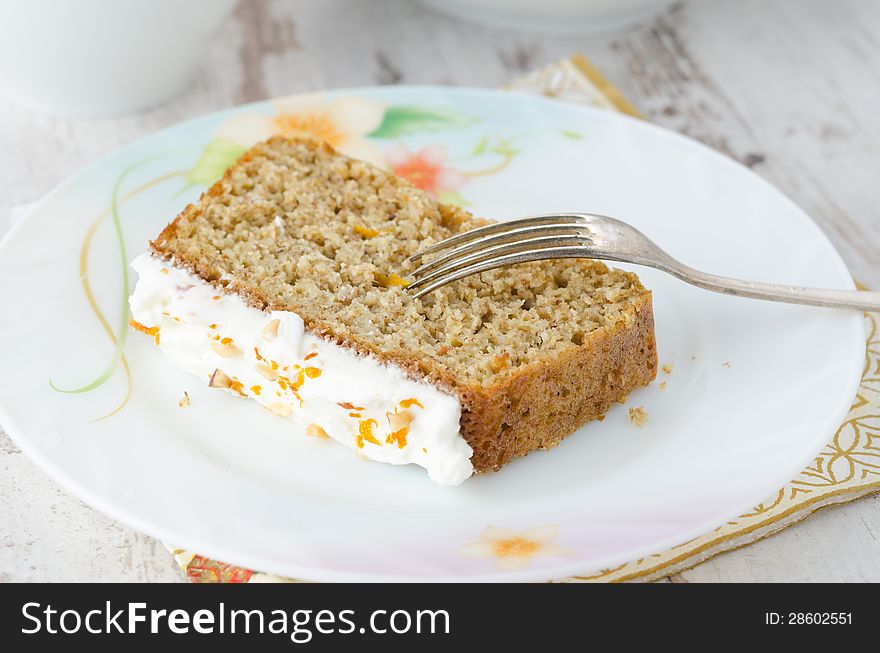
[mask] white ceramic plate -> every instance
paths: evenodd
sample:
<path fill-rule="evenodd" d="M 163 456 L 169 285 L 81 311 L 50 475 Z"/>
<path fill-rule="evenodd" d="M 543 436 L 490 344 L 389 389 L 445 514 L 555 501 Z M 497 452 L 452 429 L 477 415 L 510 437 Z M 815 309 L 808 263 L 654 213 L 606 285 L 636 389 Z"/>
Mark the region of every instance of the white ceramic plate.
<path fill-rule="evenodd" d="M 345 151 L 394 167 L 446 201 L 464 202 L 477 213 L 502 219 L 538 212 L 573 210 L 606 213 L 630 221 L 686 263 L 713 272 L 769 281 L 844 288 L 854 285 L 841 259 L 819 229 L 789 200 L 744 167 L 688 139 L 633 119 L 538 98 L 478 90 L 403 87 L 362 89 L 255 104 L 200 118 L 160 132 L 99 161 L 59 187 L 4 240 L 0 252 L 0 386 L 2 423 L 23 450 L 72 493 L 124 523 L 179 546 L 238 565 L 308 579 L 382 579 L 535 580 L 587 573 L 641 557 L 688 540 L 749 509 L 802 470 L 842 421 L 857 388 L 865 349 L 861 315 L 730 298 L 695 289 L 652 270 L 638 270 L 654 294 L 660 362 L 674 367 L 651 387 L 632 394 L 627 406 L 644 406 L 649 419 L 642 429 L 629 422 L 626 405 L 613 408 L 603 422 L 590 423 L 550 452 L 537 453 L 455 488 L 436 487 L 420 469 L 365 463 L 345 448 L 315 440 L 251 402 L 209 391 L 193 378 L 173 369 L 145 337 L 124 337 L 124 359 L 114 364 L 114 342 L 126 317 L 124 300 L 134 280 L 122 277 L 125 264 L 250 141 L 277 130 L 318 129 Z M 185 389 L 193 399 L 190 408 L 177 407 Z M 110 201 L 115 195 L 122 254 Z M 80 393 L 56 392 L 103 380 Z"/>

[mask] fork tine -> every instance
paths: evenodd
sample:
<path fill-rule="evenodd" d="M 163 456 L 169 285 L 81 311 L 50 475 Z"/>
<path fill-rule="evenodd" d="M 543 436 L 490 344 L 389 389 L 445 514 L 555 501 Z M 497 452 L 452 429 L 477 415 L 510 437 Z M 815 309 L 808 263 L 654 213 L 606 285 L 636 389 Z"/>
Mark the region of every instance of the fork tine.
<path fill-rule="evenodd" d="M 413 297 L 417 299 L 449 283 L 475 274 L 502 267 L 519 263 L 564 258 L 590 258 L 589 249 L 581 245 L 541 248 L 511 253 L 485 261 L 475 263 L 463 268 L 451 271 L 448 275 L 438 279 L 426 287 L 415 293 Z"/>
<path fill-rule="evenodd" d="M 506 232 L 521 226 L 547 224 L 564 222 L 573 225 L 585 223 L 584 217 L 574 214 L 566 214 L 560 213 L 535 216 L 512 221 L 492 224 L 455 235 L 416 253 L 409 257 L 408 261 L 415 262 L 426 255 L 485 236 Z"/>
<path fill-rule="evenodd" d="M 452 257 L 448 255 L 442 258 L 449 260 L 439 267 L 418 277 L 415 272 L 410 275 L 417 278 L 406 287 L 410 290 L 423 286 L 451 272 L 479 262 L 496 258 L 503 255 L 524 251 L 574 245 L 584 246 L 589 245 L 591 241 L 589 235 L 581 233 L 559 235 L 541 235 L 510 242 L 502 242 L 493 246 L 487 247 L 482 246 L 473 252 L 463 256 Z M 489 241 L 480 241 L 482 245 Z M 422 268 L 433 267 L 427 265 Z"/>
<path fill-rule="evenodd" d="M 589 233 L 588 225 L 565 223 L 553 224 L 520 226 L 502 233 L 493 235 L 463 243 L 443 253 L 412 271 L 407 276 L 417 279 L 429 272 L 461 257 L 472 252 L 488 251 L 497 245 L 506 243 L 523 242 L 532 239 L 570 235 L 586 239 Z"/>

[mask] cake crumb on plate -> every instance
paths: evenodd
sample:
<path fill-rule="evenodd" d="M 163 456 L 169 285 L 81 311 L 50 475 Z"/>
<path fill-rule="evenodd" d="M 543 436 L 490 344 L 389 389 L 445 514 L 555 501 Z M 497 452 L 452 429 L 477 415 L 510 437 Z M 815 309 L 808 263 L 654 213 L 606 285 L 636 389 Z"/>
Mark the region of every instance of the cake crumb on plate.
<path fill-rule="evenodd" d="M 629 408 L 629 420 L 636 426 L 640 428 L 646 423 L 647 419 L 647 414 L 645 410 L 642 406 L 637 407 Z"/>
<path fill-rule="evenodd" d="M 181 409 L 189 406 L 191 402 L 188 392 L 184 391 L 183 396 L 179 401 L 178 405 Z"/>

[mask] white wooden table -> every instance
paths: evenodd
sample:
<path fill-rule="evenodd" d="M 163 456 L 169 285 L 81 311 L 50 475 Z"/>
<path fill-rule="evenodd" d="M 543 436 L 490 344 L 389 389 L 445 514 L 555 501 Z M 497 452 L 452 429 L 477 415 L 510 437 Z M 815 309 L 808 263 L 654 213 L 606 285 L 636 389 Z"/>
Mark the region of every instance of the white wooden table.
<path fill-rule="evenodd" d="M 422 83 L 494 87 L 571 52 L 583 51 L 652 120 L 695 137 L 747 164 L 786 192 L 818 222 L 840 250 L 858 280 L 880 289 L 880 3 L 873 0 L 806 0 L 783 2 L 756 0 L 691 0 L 643 25 L 621 33 L 562 37 L 488 30 L 431 13 L 408 0 L 244 0 L 207 53 L 201 76 L 191 89 L 167 104 L 134 116 L 106 120 L 73 121 L 32 113 L 0 97 L 0 221 L 9 207 L 35 200 L 82 166 L 136 138 L 183 119 L 255 99 L 317 89 L 371 84 Z M 181 581 L 182 576 L 161 543 L 115 523 L 58 489 L 0 430 L 0 580 Z M 769 539 L 722 556 L 670 579 L 675 582 L 712 581 L 880 581 L 880 497 L 824 511 Z"/>

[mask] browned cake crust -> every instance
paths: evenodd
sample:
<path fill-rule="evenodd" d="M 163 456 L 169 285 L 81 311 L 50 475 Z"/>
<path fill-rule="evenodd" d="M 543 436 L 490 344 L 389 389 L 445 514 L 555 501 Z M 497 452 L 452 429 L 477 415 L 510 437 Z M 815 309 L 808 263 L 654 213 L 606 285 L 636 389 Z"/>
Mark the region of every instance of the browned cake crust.
<path fill-rule="evenodd" d="M 154 254 L 188 270 L 222 290 L 240 295 L 251 305 L 262 310 L 288 310 L 301 315 L 308 331 L 358 352 L 401 367 L 413 378 L 426 380 L 457 396 L 462 404 L 461 433 L 473 449 L 472 463 L 477 472 L 497 469 L 515 457 L 554 446 L 587 421 L 602 418 L 611 405 L 655 379 L 657 364 L 651 294 L 632 273 L 611 270 L 597 261 L 548 262 L 528 264 L 459 281 L 418 301 L 410 298 L 401 287 L 383 282 L 390 274 L 406 274 L 405 257 L 430 243 L 486 222 L 457 207 L 441 205 L 394 175 L 338 154 L 327 145 L 304 138 L 291 140 L 276 137 L 249 150 L 197 203 L 189 206 L 150 244 Z M 320 210 L 326 210 L 325 187 L 345 184 L 346 192 L 333 194 L 329 220 L 365 222 L 364 226 L 334 223 L 334 229 L 355 240 L 359 234 L 370 241 L 355 256 L 380 262 L 367 283 L 358 284 L 352 272 L 334 291 L 370 304 L 370 311 L 386 320 L 375 335 L 331 318 L 334 310 L 324 294 L 309 295 L 300 269 L 292 270 L 284 257 L 318 255 L 327 257 L 325 238 L 320 233 Z M 462 306 L 486 311 L 483 324 L 472 328 L 475 342 L 488 331 L 511 329 L 509 352 L 496 336 L 478 346 L 454 335 L 463 328 Z M 513 315 L 512 309 L 532 317 L 532 310 L 544 311 L 540 328 L 533 321 L 517 323 L 516 338 L 508 320 L 499 321 L 498 313 Z M 545 329 L 529 336 L 542 347 L 513 342 L 530 328 Z M 266 224 L 275 218 L 287 227 L 267 238 Z M 400 325 L 422 335 L 416 346 L 400 330 Z M 548 334 L 547 323 L 567 335 L 564 343 Z M 394 231 L 386 241 L 368 235 Z M 366 187 L 366 204 L 358 197 L 358 186 Z M 356 204 L 354 211 L 343 210 L 350 196 Z M 568 300 L 543 301 L 553 293 Z M 308 201 L 315 194 L 313 214 Z"/>
<path fill-rule="evenodd" d="M 551 360 L 531 365 L 480 394 L 459 393 L 464 409 L 461 420 L 461 432 L 474 450 L 472 462 L 476 471 L 496 470 L 511 460 L 533 451 L 552 448 L 585 423 L 602 418 L 614 403 L 623 402 L 632 390 L 650 384 L 656 376 L 657 362 L 651 295 L 648 291 L 635 307 L 632 321 L 593 334 L 579 347 L 573 348 Z"/>

